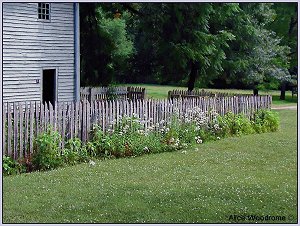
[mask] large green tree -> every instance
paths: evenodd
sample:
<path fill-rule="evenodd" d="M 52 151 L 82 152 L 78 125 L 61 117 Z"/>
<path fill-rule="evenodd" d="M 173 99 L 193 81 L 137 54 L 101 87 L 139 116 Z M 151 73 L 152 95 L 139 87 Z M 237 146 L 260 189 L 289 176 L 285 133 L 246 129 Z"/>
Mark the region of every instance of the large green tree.
<path fill-rule="evenodd" d="M 276 80 L 285 80 L 289 78 L 288 68 L 289 64 L 288 58 L 289 50 L 287 46 L 281 44 L 281 40 L 277 37 L 275 32 L 272 31 L 266 28 L 270 23 L 274 21 L 275 15 L 275 11 L 271 9 L 272 4 L 268 3 L 240 3 L 238 8 L 235 12 L 234 17 L 230 20 L 226 21 L 225 25 L 225 29 L 231 32 L 236 38 L 229 43 L 230 47 L 226 51 L 226 60 L 223 61 L 224 72 L 219 76 L 224 80 L 235 85 L 242 84 L 254 88 L 256 95 L 257 93 L 257 86 L 265 81 Z"/>
<path fill-rule="evenodd" d="M 81 85 L 98 86 L 102 85 L 106 86 L 115 81 L 122 79 L 127 68 L 127 61 L 133 53 L 133 43 L 127 31 L 126 22 L 128 15 L 124 14 L 115 15 L 119 7 L 112 3 L 80 3 L 81 21 L 81 81 Z"/>
<path fill-rule="evenodd" d="M 147 73 L 152 73 L 155 69 L 154 76 L 160 83 L 165 84 L 184 80 L 187 82 L 188 90 L 192 90 L 198 74 L 204 79 L 215 74 L 222 70 L 221 64 L 225 56 L 224 49 L 227 45 L 227 42 L 233 38 L 232 34 L 222 29 L 216 30 L 211 30 L 209 24 L 211 17 L 220 13 L 215 8 L 215 4 L 209 3 L 149 3 L 142 5 L 139 11 L 142 15 L 147 15 L 140 18 L 139 23 L 140 36 L 137 37 L 137 42 L 141 47 L 141 52 L 137 53 L 140 69 L 146 68 Z M 232 7 L 224 8 L 229 15 L 235 9 Z M 222 22 L 223 18 L 219 16 L 219 22 Z M 146 44 L 141 46 L 141 42 Z"/>
<path fill-rule="evenodd" d="M 297 48 L 298 39 L 297 35 L 298 31 L 298 16 L 297 14 L 298 10 L 297 3 L 277 3 L 273 5 L 273 9 L 277 12 L 274 21 L 268 26 L 271 30 L 275 31 L 278 36 L 281 37 L 281 44 L 284 45 L 289 46 L 290 50 L 289 56 L 290 62 L 289 71 L 291 75 L 291 80 L 281 80 L 281 94 L 280 99 L 285 99 L 285 91 L 287 83 L 293 84 L 297 84 L 298 76 L 297 78 L 298 60 L 298 46 Z"/>
<path fill-rule="evenodd" d="M 271 29 L 273 23 L 277 24 L 279 10 L 271 3 L 92 3 L 88 4 L 82 4 L 81 11 L 82 65 L 82 76 L 85 83 L 106 85 L 114 80 L 124 82 L 157 82 L 161 84 L 172 84 L 185 83 L 189 90 L 193 90 L 197 80 L 207 84 L 217 77 L 221 80 L 234 84 L 242 84 L 254 87 L 259 84 L 268 81 L 288 81 L 289 57 L 293 54 L 288 47 L 292 48 L 294 41 L 284 42 L 282 37 L 278 37 L 279 32 Z M 295 30 L 295 17 L 293 13 L 289 23 Z M 118 18 L 113 17 L 117 11 L 119 15 Z"/>

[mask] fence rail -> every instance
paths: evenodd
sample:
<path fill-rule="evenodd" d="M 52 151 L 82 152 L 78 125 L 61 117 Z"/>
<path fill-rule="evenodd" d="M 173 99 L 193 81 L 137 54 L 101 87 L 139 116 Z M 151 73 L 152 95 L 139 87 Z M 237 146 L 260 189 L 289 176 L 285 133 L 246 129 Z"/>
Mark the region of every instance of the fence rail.
<path fill-rule="evenodd" d="M 82 100 L 86 99 L 90 102 L 97 100 L 102 100 L 119 99 L 124 100 L 128 99 L 132 100 L 137 99 L 145 99 L 145 88 L 135 87 L 81 87 L 80 92 L 81 101 Z"/>
<path fill-rule="evenodd" d="M 181 90 L 173 90 L 168 92 L 168 99 L 181 98 L 188 98 L 203 97 L 207 96 L 208 97 L 223 97 L 236 96 L 240 97 L 241 96 L 252 96 L 249 94 L 236 94 L 232 93 L 216 92 L 205 91 L 204 89 L 200 90 L 195 90 L 191 91 Z"/>
<path fill-rule="evenodd" d="M 197 107 L 206 112 L 214 111 L 222 115 L 229 111 L 236 113 L 243 113 L 250 118 L 257 109 L 270 109 L 272 100 L 270 96 L 240 96 L 238 97 L 209 97 L 185 98 L 170 100 L 126 100 L 96 101 L 90 102 L 86 100 L 78 102 L 56 102 L 54 106 L 50 104 L 44 104 L 40 102 L 26 102 L 4 103 L 3 110 L 3 154 L 10 156 L 16 159 L 28 156 L 33 152 L 33 141 L 36 136 L 46 130 L 48 125 L 52 125 L 53 129 L 59 132 L 65 140 L 77 137 L 84 142 L 88 141 L 93 124 L 98 124 L 104 132 L 113 126 L 119 119 L 125 115 L 132 117 L 134 114 L 141 119 L 145 121 L 145 128 L 151 127 L 157 123 L 163 121 L 168 122 L 176 110 L 180 115 L 189 114 L 190 110 Z"/>

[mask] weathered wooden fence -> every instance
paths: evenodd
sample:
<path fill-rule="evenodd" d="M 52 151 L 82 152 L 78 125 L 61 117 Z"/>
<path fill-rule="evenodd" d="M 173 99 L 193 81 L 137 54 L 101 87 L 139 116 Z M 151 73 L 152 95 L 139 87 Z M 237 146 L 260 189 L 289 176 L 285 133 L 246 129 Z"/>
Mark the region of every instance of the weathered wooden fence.
<path fill-rule="evenodd" d="M 206 91 L 203 89 L 201 90 L 195 90 L 191 91 L 183 90 L 173 90 L 168 92 L 168 99 L 181 98 L 187 98 L 204 97 L 204 96 L 211 97 L 218 97 L 237 96 L 252 96 L 249 94 L 239 94 L 220 92 L 214 92 Z"/>
<path fill-rule="evenodd" d="M 124 100 L 128 99 L 132 100 L 137 99 L 145 99 L 145 88 L 135 87 L 81 87 L 80 92 L 81 101 L 82 100 L 86 99 L 90 102 L 97 100 L 106 100 L 119 99 Z"/>
<path fill-rule="evenodd" d="M 242 113 L 250 117 L 258 109 L 270 109 L 271 105 L 271 96 L 240 96 L 238 97 L 222 97 L 216 98 L 208 97 L 188 98 L 169 100 L 123 100 L 97 101 L 89 102 L 85 100 L 78 102 L 56 102 L 54 106 L 50 104 L 43 104 L 40 102 L 31 102 L 23 103 L 19 102 L 11 103 L 4 103 L 3 110 L 3 154 L 11 156 L 16 159 L 28 156 L 33 152 L 33 142 L 35 137 L 42 132 L 46 130 L 49 125 L 52 125 L 53 129 L 59 132 L 65 140 L 72 138 L 77 137 L 84 142 L 88 141 L 93 124 L 98 124 L 105 133 L 112 125 L 113 129 L 118 120 L 125 115 L 130 117 L 134 115 L 138 117 L 145 122 L 145 129 L 162 121 L 168 122 L 175 111 L 180 115 L 189 114 L 193 108 L 197 107 L 206 112 L 214 111 L 222 115 L 229 111 L 236 113 Z"/>

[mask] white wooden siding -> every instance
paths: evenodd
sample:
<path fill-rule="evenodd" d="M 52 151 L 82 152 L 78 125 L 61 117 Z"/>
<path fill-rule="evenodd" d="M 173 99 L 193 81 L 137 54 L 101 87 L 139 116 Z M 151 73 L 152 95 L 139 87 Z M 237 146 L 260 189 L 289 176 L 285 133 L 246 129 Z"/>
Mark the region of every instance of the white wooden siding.
<path fill-rule="evenodd" d="M 38 3 L 3 3 L 3 101 L 38 101 L 42 99 L 42 79 L 41 70 L 50 68 L 57 69 L 58 79 L 57 89 L 58 93 L 58 101 L 67 101 L 74 100 L 74 75 L 75 71 L 74 66 L 74 12 L 73 3 L 51 3 L 50 15 L 51 21 L 38 20 L 37 9 Z M 38 78 L 41 83 L 35 83 Z"/>

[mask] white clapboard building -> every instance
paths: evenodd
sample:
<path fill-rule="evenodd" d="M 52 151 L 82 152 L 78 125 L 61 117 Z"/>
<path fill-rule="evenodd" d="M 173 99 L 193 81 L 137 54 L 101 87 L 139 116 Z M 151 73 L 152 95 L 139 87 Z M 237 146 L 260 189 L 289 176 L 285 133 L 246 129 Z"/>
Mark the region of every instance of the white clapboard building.
<path fill-rule="evenodd" d="M 30 101 L 49 101 L 53 103 L 55 101 L 71 101 L 79 99 L 80 86 L 79 54 L 79 8 L 78 3 L 3 3 L 3 102 Z"/>

